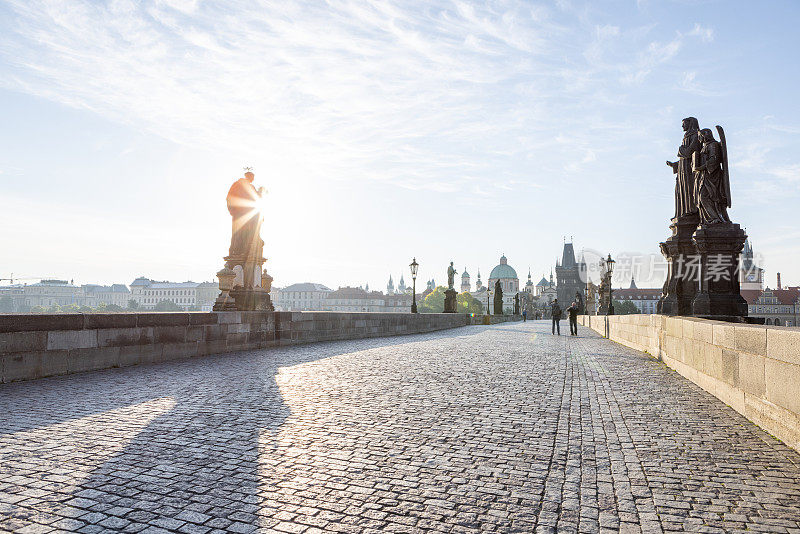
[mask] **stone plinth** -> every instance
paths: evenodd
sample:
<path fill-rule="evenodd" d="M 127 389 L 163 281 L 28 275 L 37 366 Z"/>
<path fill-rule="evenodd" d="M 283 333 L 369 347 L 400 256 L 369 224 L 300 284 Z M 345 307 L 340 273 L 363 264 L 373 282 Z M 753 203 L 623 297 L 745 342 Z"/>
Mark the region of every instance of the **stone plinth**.
<path fill-rule="evenodd" d="M 692 240 L 700 257 L 700 287 L 693 301 L 692 308 L 693 315 L 700 317 L 728 320 L 732 318 L 747 316 L 748 310 L 747 303 L 740 293 L 739 272 L 739 257 L 747 236 L 738 224 L 729 223 L 700 227 L 694 232 Z"/>
<path fill-rule="evenodd" d="M 688 316 L 693 314 L 693 302 L 698 289 L 697 270 L 691 268 L 693 259 L 698 255 L 692 238 L 699 222 L 699 216 L 694 214 L 677 218 L 673 218 L 670 227 L 672 234 L 665 242 L 660 243 L 661 251 L 667 261 L 668 268 L 667 276 L 657 308 L 658 314 Z"/>
<path fill-rule="evenodd" d="M 231 296 L 235 302 L 236 309 L 239 311 L 274 311 L 274 306 L 272 305 L 269 293 L 265 290 L 259 287 L 248 289 L 237 287 L 230 291 Z"/>
<path fill-rule="evenodd" d="M 445 292 L 444 309 L 444 313 L 456 313 L 457 299 L 457 292 L 453 289 L 447 289 Z"/>

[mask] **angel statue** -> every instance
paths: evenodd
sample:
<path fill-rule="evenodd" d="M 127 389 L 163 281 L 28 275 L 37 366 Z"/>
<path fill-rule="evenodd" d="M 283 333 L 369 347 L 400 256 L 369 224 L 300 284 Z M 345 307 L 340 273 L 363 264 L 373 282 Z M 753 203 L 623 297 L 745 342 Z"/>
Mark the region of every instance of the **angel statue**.
<path fill-rule="evenodd" d="M 693 170 L 697 175 L 697 203 L 699 207 L 701 225 L 711 225 L 730 222 L 727 212 L 727 208 L 731 207 L 730 181 L 729 177 L 727 151 L 724 132 L 720 125 L 716 126 L 719 133 L 721 142 L 716 141 L 711 130 L 706 128 L 699 131 L 699 136 L 702 146 L 697 159 L 697 164 L 693 165 Z"/>

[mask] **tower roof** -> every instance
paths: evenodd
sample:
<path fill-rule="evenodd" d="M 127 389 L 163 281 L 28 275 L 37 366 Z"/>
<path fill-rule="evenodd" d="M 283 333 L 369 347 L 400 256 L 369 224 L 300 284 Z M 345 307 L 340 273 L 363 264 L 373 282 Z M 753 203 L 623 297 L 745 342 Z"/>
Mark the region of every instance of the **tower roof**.
<path fill-rule="evenodd" d="M 564 243 L 562 255 L 561 266 L 566 268 L 570 268 L 576 264 L 574 250 L 572 243 Z"/>

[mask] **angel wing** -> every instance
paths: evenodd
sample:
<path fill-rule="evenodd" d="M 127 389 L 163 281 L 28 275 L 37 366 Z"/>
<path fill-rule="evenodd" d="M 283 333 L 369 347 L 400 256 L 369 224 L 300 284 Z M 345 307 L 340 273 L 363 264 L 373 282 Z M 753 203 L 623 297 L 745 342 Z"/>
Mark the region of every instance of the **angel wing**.
<path fill-rule="evenodd" d="M 722 150 L 724 191 L 726 196 L 726 204 L 729 209 L 731 206 L 731 197 L 729 173 L 728 156 L 725 134 L 723 129 L 719 124 L 716 127 L 718 131 Z"/>

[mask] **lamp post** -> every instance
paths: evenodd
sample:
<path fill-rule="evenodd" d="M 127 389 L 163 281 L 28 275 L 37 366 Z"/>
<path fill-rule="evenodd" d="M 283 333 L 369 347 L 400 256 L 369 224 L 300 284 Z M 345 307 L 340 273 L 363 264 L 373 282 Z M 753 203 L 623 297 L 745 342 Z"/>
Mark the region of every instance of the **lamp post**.
<path fill-rule="evenodd" d="M 488 286 L 487 289 L 487 304 L 486 315 L 491 315 L 490 306 L 490 301 L 491 291 Z"/>
<path fill-rule="evenodd" d="M 611 257 L 609 252 L 606 262 L 608 275 L 609 297 L 609 303 L 607 311 L 607 315 L 614 315 L 614 311 L 612 293 L 612 285 L 611 283 L 613 270 L 615 262 Z"/>
<path fill-rule="evenodd" d="M 416 294 L 415 285 L 419 264 L 417 263 L 415 258 L 413 258 L 410 268 L 412 277 L 412 300 L 411 313 L 417 313 Z"/>

